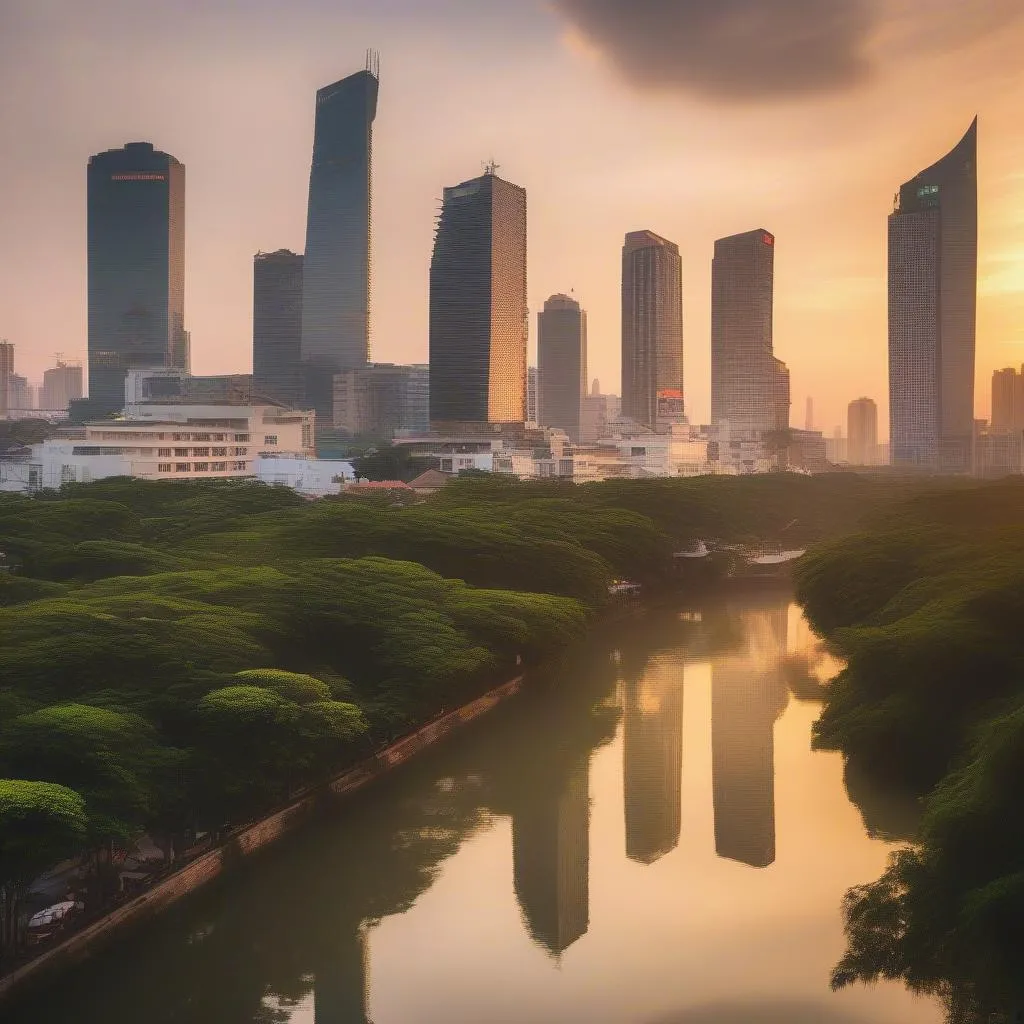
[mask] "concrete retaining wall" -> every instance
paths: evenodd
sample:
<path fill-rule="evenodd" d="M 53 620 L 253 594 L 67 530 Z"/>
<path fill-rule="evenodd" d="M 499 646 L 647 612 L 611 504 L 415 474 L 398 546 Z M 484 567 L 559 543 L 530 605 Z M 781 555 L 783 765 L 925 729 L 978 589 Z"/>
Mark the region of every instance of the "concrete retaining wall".
<path fill-rule="evenodd" d="M 221 875 L 239 857 L 248 856 L 288 834 L 310 819 L 323 804 L 323 796 L 341 797 L 353 792 L 442 739 L 461 726 L 479 717 L 521 690 L 523 679 L 519 677 L 412 733 L 319 788 L 305 793 L 286 807 L 228 837 L 226 841 L 157 884 L 149 890 L 84 928 L 30 962 L 0 979 L 0 1000 L 25 985 L 56 969 L 84 958 L 121 929 L 163 909 Z"/>

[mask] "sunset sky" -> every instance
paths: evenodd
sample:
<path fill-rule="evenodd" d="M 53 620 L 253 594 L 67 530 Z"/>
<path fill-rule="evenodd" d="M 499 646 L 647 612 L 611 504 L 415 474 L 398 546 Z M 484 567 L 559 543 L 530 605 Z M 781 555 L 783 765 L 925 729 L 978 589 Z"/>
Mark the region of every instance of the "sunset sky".
<path fill-rule="evenodd" d="M 427 360 L 427 276 L 435 211 L 443 187 L 476 175 L 493 155 L 503 176 L 528 188 L 531 310 L 553 292 L 574 290 L 590 315 L 590 372 L 608 392 L 619 389 L 619 253 L 625 231 L 647 228 L 678 242 L 682 251 L 687 405 L 692 421 L 708 421 L 710 266 L 714 238 L 763 226 L 777 235 L 775 349 L 793 372 L 793 426 L 803 426 L 805 396 L 815 397 L 817 427 L 831 433 L 853 397 L 876 398 L 886 432 L 885 227 L 896 188 L 955 145 L 976 113 L 980 115 L 980 257 L 977 416 L 988 416 L 991 370 L 1024 362 L 1024 9 L 1018 0 L 282 0 L 183 0 L 178 5 L 124 0 L 0 0 L 0 334 L 17 345 L 16 369 L 36 381 L 57 352 L 84 360 L 86 337 L 85 168 L 91 153 L 146 139 L 187 164 L 186 316 L 196 373 L 246 371 L 251 368 L 251 256 L 258 250 L 303 249 L 315 89 L 362 67 L 367 46 L 381 51 L 381 97 L 375 137 L 375 225 L 372 357 L 381 361 Z"/>

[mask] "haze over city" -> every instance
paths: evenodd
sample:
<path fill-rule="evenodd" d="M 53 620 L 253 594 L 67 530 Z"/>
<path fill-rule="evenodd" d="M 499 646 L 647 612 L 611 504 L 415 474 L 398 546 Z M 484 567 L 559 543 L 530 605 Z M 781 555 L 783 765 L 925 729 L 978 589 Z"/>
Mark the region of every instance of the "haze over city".
<path fill-rule="evenodd" d="M 624 232 L 648 228 L 678 242 L 682 257 L 687 406 L 692 422 L 707 422 L 709 409 L 710 262 L 715 238 L 763 226 L 777 237 L 775 350 L 791 370 L 794 421 L 812 394 L 819 429 L 845 422 L 846 403 L 860 395 L 874 395 L 886 419 L 886 221 L 895 188 L 950 148 L 979 113 L 980 262 L 976 415 L 988 416 L 991 370 L 1024 362 L 1023 302 L 1024 143 L 1016 133 L 1023 88 L 1016 75 L 1024 18 L 1016 3 L 853 2 L 826 13 L 812 0 L 716 2 L 634 2 L 629 23 L 619 25 L 619 4 L 592 0 L 505 5 L 464 2 L 295 3 L 288 7 L 217 0 L 185 15 L 110 0 L 83 8 L 66 0 L 6 3 L 0 40 L 0 85 L 13 101 L 0 110 L 0 129 L 10 144 L 0 167 L 1 332 L 18 346 L 20 372 L 37 378 L 57 353 L 85 356 L 85 166 L 90 154 L 140 138 L 176 155 L 187 166 L 186 312 L 195 373 L 246 371 L 251 364 L 252 253 L 303 244 L 315 89 L 360 67 L 367 46 L 381 50 L 381 95 L 374 140 L 373 359 L 423 362 L 427 352 L 427 272 L 437 202 L 443 187 L 475 175 L 490 156 L 529 193 L 529 300 L 534 314 L 550 293 L 573 289 L 589 314 L 589 371 L 609 392 L 619 389 L 621 244 Z"/>

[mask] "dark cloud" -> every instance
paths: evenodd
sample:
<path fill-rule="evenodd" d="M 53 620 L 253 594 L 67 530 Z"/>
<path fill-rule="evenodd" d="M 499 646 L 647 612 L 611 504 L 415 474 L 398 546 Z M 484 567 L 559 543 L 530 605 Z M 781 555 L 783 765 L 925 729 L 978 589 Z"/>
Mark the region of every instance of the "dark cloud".
<path fill-rule="evenodd" d="M 554 6 L 629 79 L 637 84 L 740 100 L 809 94 L 850 88 L 868 77 L 871 66 L 864 52 L 875 23 L 876 10 L 872 0 L 553 0 Z"/>

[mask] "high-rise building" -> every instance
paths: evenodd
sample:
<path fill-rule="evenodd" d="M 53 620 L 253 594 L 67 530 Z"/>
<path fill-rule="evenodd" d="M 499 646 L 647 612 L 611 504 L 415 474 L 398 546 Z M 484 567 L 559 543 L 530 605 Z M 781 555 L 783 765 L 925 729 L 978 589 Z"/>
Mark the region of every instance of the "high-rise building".
<path fill-rule="evenodd" d="M 681 264 L 678 246 L 648 230 L 626 234 L 622 257 L 622 415 L 650 428 L 684 419 L 684 377 Z"/>
<path fill-rule="evenodd" d="M 315 409 L 320 423 L 330 424 L 333 399 L 333 378 L 336 373 L 365 365 L 369 356 L 372 185 L 372 137 L 379 88 L 377 56 L 368 53 L 367 68 L 317 91 L 313 151 L 309 187 L 306 240 L 303 273 L 302 328 L 301 352 L 304 365 L 306 405 Z"/>
<path fill-rule="evenodd" d="M 774 236 L 763 228 L 716 240 L 712 270 L 712 423 L 717 426 L 728 423 L 732 438 L 756 438 L 768 431 L 783 429 L 789 426 L 789 393 L 788 370 L 773 356 Z"/>
<path fill-rule="evenodd" d="M 139 142 L 92 156 L 88 166 L 88 365 L 90 398 L 111 412 L 122 407 L 125 375 L 130 369 L 178 366 L 188 370 L 188 336 L 184 326 L 185 167 L 176 158 L 154 149 L 151 143 Z"/>
<path fill-rule="evenodd" d="M 526 419 L 527 343 L 527 191 L 498 177 L 492 163 L 484 175 L 444 190 L 443 204 L 437 225 L 430 271 L 430 413 L 432 424 L 487 423 L 521 423 Z"/>
<path fill-rule="evenodd" d="M 292 408 L 302 407 L 304 399 L 302 351 L 303 256 L 283 249 L 270 253 L 257 253 L 254 257 L 253 324 L 253 385 L 259 393 Z"/>
<path fill-rule="evenodd" d="M 991 426 L 993 431 L 1024 430 L 1024 366 L 1019 374 L 1014 368 L 1010 368 L 994 371 L 992 383 L 992 403 Z"/>
<path fill-rule="evenodd" d="M 11 407 L 10 398 L 10 382 L 14 372 L 14 344 L 0 339 L 0 416 L 6 415 Z"/>
<path fill-rule="evenodd" d="M 852 401 L 848 407 L 847 452 L 848 461 L 854 466 L 869 466 L 877 463 L 878 433 L 878 420 L 877 405 L 872 399 L 864 397 Z"/>
<path fill-rule="evenodd" d="M 538 416 L 540 425 L 561 429 L 574 441 L 580 440 L 581 404 L 586 388 L 587 358 L 587 315 L 576 300 L 564 294 L 550 296 L 538 316 Z"/>
<path fill-rule="evenodd" d="M 539 378 L 538 367 L 534 366 L 529 366 L 527 372 L 527 412 L 526 416 L 527 422 L 534 423 L 538 423 L 539 409 Z"/>
<path fill-rule="evenodd" d="M 44 372 L 39 401 L 39 409 L 54 411 L 68 410 L 70 402 L 80 400 L 83 394 L 83 371 L 80 365 L 66 363 L 58 359 L 56 366 Z"/>
<path fill-rule="evenodd" d="M 391 441 L 401 430 L 421 435 L 429 430 L 428 398 L 429 390 L 429 367 L 424 364 L 400 365 L 379 363 L 343 372 L 334 377 L 333 425 L 347 435 L 370 435 Z"/>
<path fill-rule="evenodd" d="M 22 375 L 12 374 L 8 380 L 8 411 L 13 415 L 23 412 L 32 411 L 35 407 L 35 390 L 29 383 L 28 379 Z"/>
<path fill-rule="evenodd" d="M 969 471 L 973 436 L 977 271 L 977 119 L 951 153 L 901 186 L 888 226 L 889 377 L 892 463 L 896 465 L 917 465 L 948 472 Z"/>

